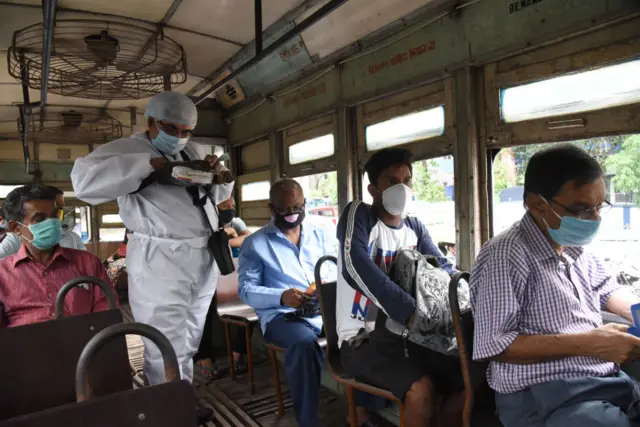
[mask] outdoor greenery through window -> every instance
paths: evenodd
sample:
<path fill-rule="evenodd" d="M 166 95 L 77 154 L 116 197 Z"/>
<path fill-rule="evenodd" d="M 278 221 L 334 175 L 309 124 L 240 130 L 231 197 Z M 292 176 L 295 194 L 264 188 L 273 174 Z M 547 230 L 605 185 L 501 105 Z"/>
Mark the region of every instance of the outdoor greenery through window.
<path fill-rule="evenodd" d="M 454 189 L 454 165 L 452 156 L 444 156 L 436 158 L 421 160 L 413 163 L 413 187 L 415 198 L 409 214 L 418 218 L 424 223 L 435 244 L 441 242 L 456 243 Z M 369 181 L 366 172 L 363 177 L 363 189 L 362 200 L 367 203 L 372 203 L 372 198 L 368 190 Z"/>
<path fill-rule="evenodd" d="M 293 178 L 302 186 L 306 201 L 307 220 L 312 222 L 317 225 L 322 225 L 335 226 L 339 217 L 338 196 L 337 175 L 337 171 L 328 172 L 304 176 Z"/>
<path fill-rule="evenodd" d="M 438 106 L 438 107 L 405 115 L 371 125 L 366 127 L 366 142 L 367 150 L 372 151 L 442 135 L 444 132 L 445 121 L 444 106 Z"/>
<path fill-rule="evenodd" d="M 640 134 L 636 135 L 602 137 L 568 142 L 584 149 L 597 159 L 605 171 L 606 197 L 614 207 L 602 217 L 602 224 L 596 241 L 589 248 L 607 262 L 614 272 L 619 270 L 629 263 L 634 263 L 638 269 L 637 255 L 640 251 Z M 549 143 L 511 147 L 502 149 L 495 158 L 493 164 L 493 218 L 494 236 L 507 229 L 524 215 L 523 194 L 524 174 L 529 160 L 534 153 L 559 143 Z"/>
<path fill-rule="evenodd" d="M 637 78 L 640 73 L 640 60 L 603 67 L 587 71 L 553 78 L 541 81 L 501 90 L 501 111 L 502 119 L 507 123 L 602 109 L 639 102 L 640 98 L 640 79 Z"/>

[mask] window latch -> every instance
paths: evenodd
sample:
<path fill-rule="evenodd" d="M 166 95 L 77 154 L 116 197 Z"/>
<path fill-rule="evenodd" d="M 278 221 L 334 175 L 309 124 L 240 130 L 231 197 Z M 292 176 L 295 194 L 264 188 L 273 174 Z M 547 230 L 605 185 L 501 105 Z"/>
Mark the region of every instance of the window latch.
<path fill-rule="evenodd" d="M 585 125 L 585 121 L 582 117 L 578 119 L 558 120 L 554 120 L 547 122 L 547 126 L 549 130 L 558 130 L 574 128 L 583 128 Z"/>

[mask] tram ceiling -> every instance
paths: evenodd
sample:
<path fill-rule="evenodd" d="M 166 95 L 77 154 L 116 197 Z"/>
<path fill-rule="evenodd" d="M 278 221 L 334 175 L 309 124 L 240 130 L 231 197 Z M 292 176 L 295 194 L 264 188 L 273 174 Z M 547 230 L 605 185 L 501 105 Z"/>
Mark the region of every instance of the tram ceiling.
<path fill-rule="evenodd" d="M 294 31 L 288 41 L 254 66 L 251 70 L 228 82 L 214 95 L 223 107 L 229 107 L 258 92 L 260 87 L 297 72 L 330 53 L 414 12 L 428 4 L 450 2 L 449 0 L 344 0 L 344 11 L 330 9 L 333 13 L 319 20 L 300 34 L 295 34 L 295 27 L 335 0 L 136 0 L 57 0 L 56 22 L 64 20 L 101 20 L 133 25 L 172 39 L 184 48 L 187 60 L 186 69 L 188 74 L 185 82 L 173 88 L 197 98 L 215 83 L 253 59 L 256 54 L 256 30 L 265 29 L 260 34 L 261 49 L 266 50 L 285 33 Z M 10 0 L 0 2 L 3 24 L 0 28 L 0 51 L 5 54 L 10 47 L 15 31 L 43 23 L 43 6 L 40 0 Z M 137 99 L 82 99 L 72 96 L 65 96 L 49 91 L 46 100 L 48 104 L 114 108 L 142 107 L 146 102 L 148 93 Z M 6 67 L 0 67 L 0 106 L 14 106 L 24 102 L 23 92 L 19 82 L 7 72 Z M 37 87 L 28 91 L 31 102 L 36 102 L 42 97 Z M 16 107 L 6 117 L 0 114 L 0 120 L 11 120 L 19 114 Z M 260 5 L 260 16 L 256 17 L 254 11 L 256 5 Z M 49 62 L 43 61 L 43 72 Z M 143 51 L 148 47 L 140 42 Z"/>

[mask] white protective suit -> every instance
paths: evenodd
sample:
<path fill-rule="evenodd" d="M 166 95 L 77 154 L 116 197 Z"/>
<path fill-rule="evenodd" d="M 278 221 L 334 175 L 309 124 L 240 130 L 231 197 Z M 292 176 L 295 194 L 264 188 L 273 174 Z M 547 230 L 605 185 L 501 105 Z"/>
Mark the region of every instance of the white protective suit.
<path fill-rule="evenodd" d="M 147 133 L 140 133 L 105 144 L 87 156 L 76 160 L 71 175 L 74 190 L 78 198 L 93 205 L 118 199 L 120 215 L 127 229 L 133 232 L 128 241 L 126 262 L 129 279 L 129 299 L 135 321 L 152 325 L 163 333 L 172 344 L 178 357 L 182 378 L 191 381 L 193 374 L 192 358 L 198 349 L 208 309 L 216 288 L 218 269 L 207 247 L 210 228 L 204 221 L 201 213 L 183 187 L 154 183 L 134 195 L 144 179 L 154 171 L 149 160 L 162 155 L 151 146 Z M 157 347 L 145 339 L 145 355 L 144 370 L 151 385 L 164 382 L 163 362 Z M 211 194 L 216 204 L 229 198 L 233 188 L 232 184 L 214 185 Z M 204 159 L 204 151 L 201 145 L 189 142 L 184 150 L 191 160 Z M 218 220 L 210 200 L 205 207 L 213 227 L 217 228 Z M 166 157 L 171 160 L 182 161 L 180 154 Z"/>

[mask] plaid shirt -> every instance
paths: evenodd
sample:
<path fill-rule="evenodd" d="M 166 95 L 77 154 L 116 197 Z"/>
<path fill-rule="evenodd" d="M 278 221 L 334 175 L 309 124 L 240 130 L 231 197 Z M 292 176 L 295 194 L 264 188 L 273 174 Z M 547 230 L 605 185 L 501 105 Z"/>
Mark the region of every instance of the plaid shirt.
<path fill-rule="evenodd" d="M 619 288 L 600 260 L 581 248 L 565 248 L 561 257 L 555 252 L 529 214 L 525 214 L 523 219 L 485 245 L 480 252 L 472 271 L 470 282 L 472 307 L 475 323 L 473 358 L 479 360 L 491 358 L 500 354 L 507 349 L 519 334 L 532 335 L 569 334 L 587 332 L 602 325 L 601 312 L 613 292 Z M 501 393 L 510 393 L 522 390 L 533 384 L 566 378 L 590 376 L 602 377 L 616 372 L 619 368 L 613 363 L 589 357 L 572 357 L 563 359 L 524 365 L 512 364 L 492 361 L 487 372 L 488 382 L 493 389 Z"/>

